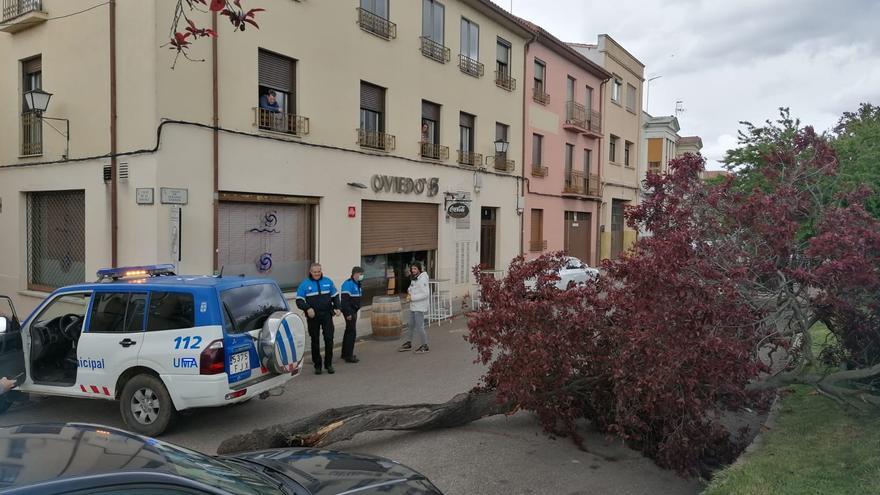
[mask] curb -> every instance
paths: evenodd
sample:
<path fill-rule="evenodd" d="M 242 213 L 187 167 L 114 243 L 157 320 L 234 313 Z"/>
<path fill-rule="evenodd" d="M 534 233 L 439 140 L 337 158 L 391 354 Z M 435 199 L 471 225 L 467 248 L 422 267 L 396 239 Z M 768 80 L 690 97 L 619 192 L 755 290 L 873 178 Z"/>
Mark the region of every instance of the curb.
<path fill-rule="evenodd" d="M 765 433 L 773 430 L 775 426 L 782 408 L 782 399 L 777 391 L 769 408 L 767 416 L 761 425 L 757 434 L 743 451 L 729 467 L 741 465 L 745 462 L 763 445 Z"/>

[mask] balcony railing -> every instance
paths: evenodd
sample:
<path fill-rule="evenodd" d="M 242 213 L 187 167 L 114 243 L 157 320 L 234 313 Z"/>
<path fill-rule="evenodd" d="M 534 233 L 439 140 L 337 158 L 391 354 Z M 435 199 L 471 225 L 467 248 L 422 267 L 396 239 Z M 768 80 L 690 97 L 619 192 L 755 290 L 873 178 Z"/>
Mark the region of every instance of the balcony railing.
<path fill-rule="evenodd" d="M 255 118 L 254 125 L 260 129 L 283 133 L 298 136 L 302 136 L 309 133 L 309 126 L 310 122 L 308 118 L 292 114 L 267 110 L 260 108 L 254 108 L 254 112 Z"/>
<path fill-rule="evenodd" d="M 21 156 L 40 155 L 43 153 L 42 126 L 42 121 L 36 113 L 26 113 L 21 116 L 22 133 L 21 150 Z"/>
<path fill-rule="evenodd" d="M 478 61 L 470 58 L 463 54 L 459 54 L 459 69 L 464 73 L 478 78 L 484 76 L 484 65 Z"/>
<path fill-rule="evenodd" d="M 448 160 L 449 156 L 449 148 L 438 144 L 427 142 L 419 142 L 420 150 L 420 155 L 425 158 L 436 160 Z"/>
<path fill-rule="evenodd" d="M 393 39 L 397 37 L 397 28 L 396 24 L 381 16 L 362 8 L 358 8 L 358 23 L 362 30 L 370 33 L 387 40 Z"/>
<path fill-rule="evenodd" d="M 531 252 L 538 252 L 543 251 L 547 249 L 547 240 L 530 240 L 529 244 L 529 248 Z"/>
<path fill-rule="evenodd" d="M 564 124 L 564 128 L 585 134 L 594 135 L 598 136 L 601 132 L 601 116 L 600 112 L 587 110 L 585 106 L 573 101 L 566 101 L 566 118 Z"/>
<path fill-rule="evenodd" d="M 495 82 L 497 86 L 508 91 L 514 91 L 516 88 L 516 79 L 510 76 L 509 71 L 495 71 Z"/>
<path fill-rule="evenodd" d="M 42 10 L 42 0 L 3 0 L 2 9 L 2 22 L 5 22 L 28 13 Z"/>
<path fill-rule="evenodd" d="M 476 167 L 482 164 L 483 157 L 482 154 L 459 150 L 458 151 L 458 157 L 457 162 L 462 165 L 473 167 Z"/>
<path fill-rule="evenodd" d="M 439 43 L 433 40 L 423 36 L 424 37 L 420 37 L 421 43 L 421 53 L 426 57 L 441 63 L 445 63 L 450 61 L 450 49 Z"/>
<path fill-rule="evenodd" d="M 533 87 L 533 100 L 543 105 L 547 105 L 550 101 L 550 95 L 545 92 L 543 87 Z"/>
<path fill-rule="evenodd" d="M 563 194 L 571 194 L 581 196 L 599 196 L 599 182 L 598 175 L 594 174 L 588 174 L 578 171 L 570 171 L 566 174 Z"/>
<path fill-rule="evenodd" d="M 492 166 L 496 171 L 511 172 L 515 171 L 515 161 L 508 159 L 506 154 L 494 154 L 496 155 L 487 157 L 487 162 L 492 162 Z"/>
<path fill-rule="evenodd" d="M 548 167 L 539 165 L 532 165 L 531 171 L 531 175 L 535 177 L 545 177 L 548 175 L 549 171 Z"/>
<path fill-rule="evenodd" d="M 395 136 L 381 132 L 367 130 L 365 129 L 358 129 L 358 144 L 363 147 L 368 148 L 386 151 L 395 150 L 396 140 Z"/>

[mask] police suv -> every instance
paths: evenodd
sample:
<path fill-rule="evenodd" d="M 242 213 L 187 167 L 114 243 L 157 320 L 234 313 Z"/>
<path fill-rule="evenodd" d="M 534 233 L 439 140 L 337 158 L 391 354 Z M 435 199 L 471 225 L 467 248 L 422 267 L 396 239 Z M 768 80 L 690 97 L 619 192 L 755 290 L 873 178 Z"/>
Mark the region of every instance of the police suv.
<path fill-rule="evenodd" d="M 0 317 L 0 376 L 16 377 L 22 393 L 97 399 L 119 400 L 123 420 L 130 429 L 152 437 L 164 432 L 179 411 L 203 407 L 214 407 L 270 396 L 299 373 L 304 355 L 305 326 L 300 316 L 292 313 L 278 285 L 270 279 L 222 276 L 175 276 L 173 264 L 98 270 L 99 282 L 65 287 L 55 291 L 21 323 L 8 296 L 0 300 L 0 315 L 4 314 L 3 303 L 8 304 L 7 315 Z M 9 394 L 0 398 L 0 413 L 10 406 Z"/>

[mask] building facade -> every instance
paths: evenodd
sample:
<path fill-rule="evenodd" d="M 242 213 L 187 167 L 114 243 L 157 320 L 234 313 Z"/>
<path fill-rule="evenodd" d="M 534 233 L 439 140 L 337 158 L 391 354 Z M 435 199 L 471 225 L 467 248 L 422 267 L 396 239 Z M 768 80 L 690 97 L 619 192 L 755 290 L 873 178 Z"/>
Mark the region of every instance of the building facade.
<path fill-rule="evenodd" d="M 661 116 L 655 117 L 643 111 L 643 144 L 639 162 L 641 180 L 644 180 L 648 172 L 662 174 L 668 172 L 668 162 L 678 156 L 676 148 L 679 138 L 680 125 L 676 116 Z"/>
<path fill-rule="evenodd" d="M 601 34 L 596 45 L 572 44 L 573 48 L 601 66 L 612 75 L 603 94 L 603 127 L 602 154 L 606 164 L 603 170 L 601 198 L 602 204 L 599 216 L 600 246 L 601 259 L 615 258 L 634 243 L 638 233 L 626 226 L 624 215 L 626 207 L 638 204 L 640 196 L 640 178 L 637 165 L 641 144 L 641 98 L 644 79 L 644 65 L 611 37 L 606 34 Z"/>
<path fill-rule="evenodd" d="M 701 137 L 697 136 L 681 136 L 676 143 L 676 156 L 679 157 L 689 153 L 700 156 L 703 145 Z"/>
<path fill-rule="evenodd" d="M 602 138 L 602 90 L 611 74 L 538 26 L 528 24 L 535 34 L 535 39 L 527 45 L 525 74 L 526 94 L 524 135 L 526 203 L 523 250 L 531 256 L 536 256 L 542 252 L 562 250 L 594 266 L 598 263 L 599 241 L 598 221 L 601 208 Z"/>
<path fill-rule="evenodd" d="M 399 292 L 408 284 L 405 263 L 421 260 L 446 293 L 458 297 L 471 290 L 473 264 L 502 269 L 520 252 L 524 48 L 530 32 L 489 0 L 347 0 L 343 2 L 297 2 L 264 0 L 259 29 L 234 34 L 224 17 L 219 19 L 219 38 L 194 42 L 188 62 L 163 48 L 176 1 L 112 2 L 84 12 L 85 1 L 20 2 L 31 11 L 10 13 L 5 26 L 37 16 L 15 33 L 0 34 L 1 86 L 4 112 L 0 117 L 0 230 L 19 234 L 0 238 L 0 293 L 12 293 L 24 308 L 35 305 L 51 288 L 87 279 L 100 267 L 173 262 L 180 272 L 260 275 L 275 278 L 284 289 L 293 290 L 313 260 L 321 262 L 327 275 L 341 282 L 354 264 L 365 267 L 367 297 Z M 53 94 L 43 120 L 21 106 L 22 95 L 35 87 Z M 62 136 L 51 130 L 49 116 L 70 120 L 69 151 Z M 210 14 L 194 13 L 197 24 L 211 26 Z"/>

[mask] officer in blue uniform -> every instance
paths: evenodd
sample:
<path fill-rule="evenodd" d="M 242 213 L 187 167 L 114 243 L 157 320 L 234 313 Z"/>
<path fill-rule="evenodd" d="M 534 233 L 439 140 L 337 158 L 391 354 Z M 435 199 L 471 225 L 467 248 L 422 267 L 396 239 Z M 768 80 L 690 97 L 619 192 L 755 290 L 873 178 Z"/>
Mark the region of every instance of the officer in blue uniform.
<path fill-rule="evenodd" d="M 360 361 L 354 353 L 354 346 L 357 333 L 356 328 L 358 312 L 361 306 L 363 269 L 359 266 L 352 267 L 351 277 L 342 284 L 341 291 L 341 307 L 342 313 L 345 319 L 345 330 L 343 339 L 341 356 L 343 360 L 349 363 L 356 363 Z"/>
<path fill-rule="evenodd" d="M 311 352 L 316 374 L 322 374 L 322 364 L 329 374 L 335 373 L 332 363 L 332 358 L 334 339 L 334 327 L 332 319 L 334 315 L 338 315 L 341 306 L 338 292 L 332 280 L 323 276 L 322 268 L 319 263 L 313 263 L 310 267 L 309 276 L 301 282 L 298 288 L 296 301 L 297 307 L 306 313 L 308 330 L 311 341 Z M 320 350 L 320 338 L 322 330 L 325 347 L 325 353 L 323 361 Z"/>

